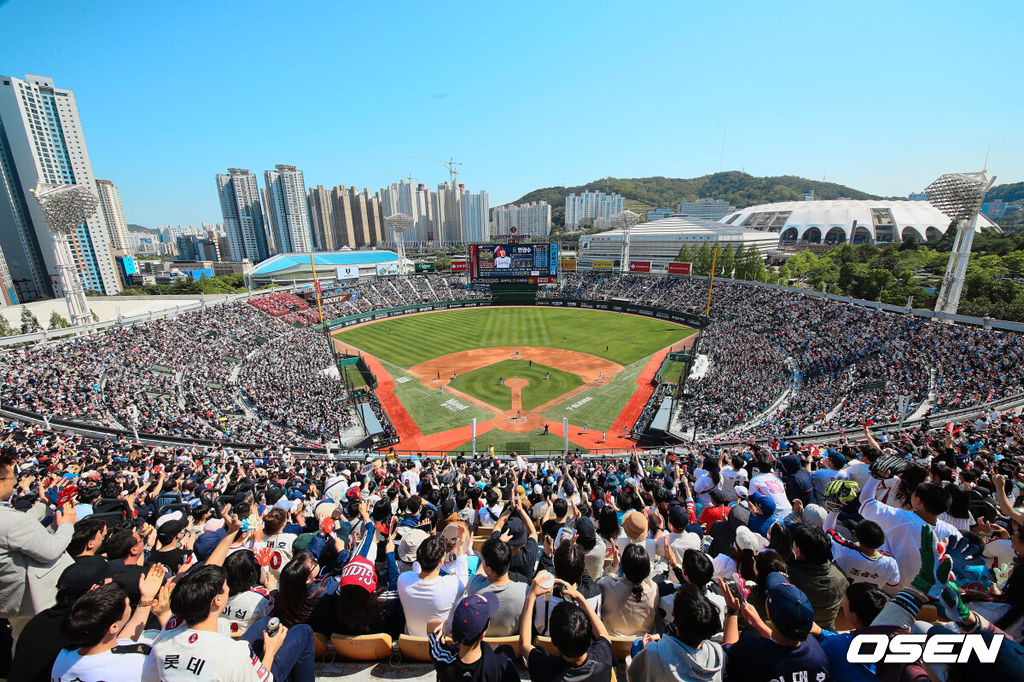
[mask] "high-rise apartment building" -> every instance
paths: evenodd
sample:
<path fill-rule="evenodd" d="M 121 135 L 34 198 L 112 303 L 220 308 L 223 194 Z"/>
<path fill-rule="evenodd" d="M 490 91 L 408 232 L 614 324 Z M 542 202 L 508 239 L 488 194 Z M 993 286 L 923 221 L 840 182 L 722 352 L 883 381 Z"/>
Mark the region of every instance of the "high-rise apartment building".
<path fill-rule="evenodd" d="M 459 186 L 462 191 L 460 205 L 463 240 L 467 243 L 486 242 L 490 239 L 489 210 L 489 198 L 486 190 L 475 194 L 465 191 L 464 186 Z"/>
<path fill-rule="evenodd" d="M 526 236 L 533 238 L 544 238 L 550 235 L 551 227 L 551 206 L 546 202 L 540 201 L 517 205 L 510 204 L 498 207 L 492 210 L 492 234 Z"/>
<path fill-rule="evenodd" d="M 265 187 L 259 189 L 261 203 L 263 208 L 263 212 L 265 225 L 264 227 L 266 235 L 268 251 L 271 255 L 279 252 L 276 243 L 276 236 L 277 232 L 274 223 L 274 217 L 271 211 L 269 211 L 270 202 L 269 195 Z"/>
<path fill-rule="evenodd" d="M 278 253 L 307 253 L 313 250 L 313 242 L 309 219 L 309 210 L 302 171 L 291 165 L 279 165 L 273 170 L 265 170 L 265 182 L 268 198 L 266 209 L 271 218 Z"/>
<path fill-rule="evenodd" d="M 461 186 L 454 186 L 449 182 L 439 183 L 436 194 L 437 198 L 436 208 L 438 231 L 438 239 L 442 244 L 453 245 L 466 243 L 462 231 L 460 206 L 462 195 Z"/>
<path fill-rule="evenodd" d="M 567 230 L 575 230 L 584 225 L 603 227 L 610 225 L 612 217 L 625 209 L 624 197 L 616 193 L 608 194 L 597 191 L 586 191 L 579 195 L 571 194 L 565 198 L 565 225 Z"/>
<path fill-rule="evenodd" d="M 106 223 L 111 246 L 117 256 L 131 255 L 131 242 L 118 188 L 109 180 L 97 179 L 96 184 L 100 207 Z"/>
<path fill-rule="evenodd" d="M 247 258 L 254 263 L 266 259 L 269 255 L 267 236 L 256 177 L 246 169 L 231 168 L 227 174 L 218 174 L 216 178 L 225 229 L 228 238 L 230 260 L 238 261 Z"/>
<path fill-rule="evenodd" d="M 309 221 L 314 249 L 321 251 L 335 251 L 335 245 L 333 228 L 334 222 L 334 207 L 329 190 L 325 189 L 323 185 L 318 185 L 317 187 L 308 189 L 306 194 L 309 216 Z"/>
<path fill-rule="evenodd" d="M 64 294 L 54 252 L 54 239 L 41 208 L 29 192 L 39 183 L 83 185 L 95 193 L 97 189 L 73 91 L 56 87 L 52 78 L 27 74 L 24 79 L 0 75 L 0 231 L 0 247 L 5 255 L 17 297 L 21 302 Z M 67 238 L 83 288 L 111 295 L 121 292 L 121 286 L 103 213 L 99 211 L 72 232 Z"/>
<path fill-rule="evenodd" d="M 701 218 L 707 220 L 717 221 L 738 210 L 726 201 L 718 199 L 699 198 L 695 201 L 681 201 L 676 212 L 681 216 Z"/>

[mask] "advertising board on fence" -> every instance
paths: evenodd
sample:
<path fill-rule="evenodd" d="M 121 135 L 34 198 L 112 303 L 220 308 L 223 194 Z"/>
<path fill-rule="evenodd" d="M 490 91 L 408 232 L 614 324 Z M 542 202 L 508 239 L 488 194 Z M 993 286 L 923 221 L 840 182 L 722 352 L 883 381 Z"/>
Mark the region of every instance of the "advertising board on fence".
<path fill-rule="evenodd" d="M 560 269 L 564 271 L 576 271 L 577 267 L 577 261 L 574 259 L 561 259 L 560 264 Z"/>
<path fill-rule="evenodd" d="M 380 264 L 376 265 L 376 273 L 378 276 L 399 275 L 399 267 L 397 263 L 391 263 L 389 264 Z"/>
<path fill-rule="evenodd" d="M 614 262 L 611 260 L 593 260 L 592 265 L 592 270 L 612 270 L 614 266 Z"/>
<path fill-rule="evenodd" d="M 356 279 L 359 277 L 359 270 L 357 266 L 338 266 L 336 276 L 337 280 Z"/>
<path fill-rule="evenodd" d="M 690 275 L 691 273 L 692 264 L 688 263 L 670 262 L 667 269 L 669 274 L 678 275 Z"/>
<path fill-rule="evenodd" d="M 451 261 L 451 272 L 467 272 L 469 268 L 468 267 L 468 261 Z"/>
<path fill-rule="evenodd" d="M 648 273 L 651 271 L 651 261 L 630 261 L 629 266 L 629 272 Z"/>

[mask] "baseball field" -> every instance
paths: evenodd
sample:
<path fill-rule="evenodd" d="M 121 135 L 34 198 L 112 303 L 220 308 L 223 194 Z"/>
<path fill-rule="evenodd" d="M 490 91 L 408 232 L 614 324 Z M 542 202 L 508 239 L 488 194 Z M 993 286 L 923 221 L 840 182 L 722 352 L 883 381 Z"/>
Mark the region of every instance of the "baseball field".
<path fill-rule="evenodd" d="M 613 312 L 518 306 L 432 312 L 372 322 L 333 333 L 339 351 L 362 354 L 378 379 L 377 394 L 400 434 L 400 450 L 456 451 L 468 449 L 473 418 L 477 420 L 477 449 L 484 450 L 492 442 L 497 450 L 559 449 L 563 441 L 562 418 L 568 418 L 570 442 L 581 450 L 632 445 L 624 436 L 651 393 L 650 381 L 668 349 L 681 349 L 695 330 L 671 322 Z"/>

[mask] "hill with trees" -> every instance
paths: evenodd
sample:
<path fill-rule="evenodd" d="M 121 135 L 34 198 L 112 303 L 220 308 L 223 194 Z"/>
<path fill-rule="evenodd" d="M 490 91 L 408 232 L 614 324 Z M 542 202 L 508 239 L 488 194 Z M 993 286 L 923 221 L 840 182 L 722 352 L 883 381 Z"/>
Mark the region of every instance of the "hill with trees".
<path fill-rule="evenodd" d="M 728 171 L 687 179 L 656 176 L 640 178 L 605 178 L 575 187 L 550 187 L 535 190 L 524 195 L 513 204 L 543 200 L 552 205 L 552 221 L 557 226 L 564 225 L 564 198 L 570 194 L 588 191 L 617 192 L 627 199 L 627 207 L 634 210 L 658 207 L 674 207 L 681 201 L 702 198 L 723 199 L 740 208 L 761 203 L 800 200 L 805 193 L 813 190 L 817 199 L 832 199 L 841 198 L 866 199 L 879 197 L 839 184 L 812 180 L 795 176 L 756 177 L 739 171 Z"/>
<path fill-rule="evenodd" d="M 1024 182 L 1018 182 L 999 185 L 994 187 L 989 190 L 985 198 L 987 202 L 996 199 L 1000 199 L 1008 203 L 1024 199 Z"/>

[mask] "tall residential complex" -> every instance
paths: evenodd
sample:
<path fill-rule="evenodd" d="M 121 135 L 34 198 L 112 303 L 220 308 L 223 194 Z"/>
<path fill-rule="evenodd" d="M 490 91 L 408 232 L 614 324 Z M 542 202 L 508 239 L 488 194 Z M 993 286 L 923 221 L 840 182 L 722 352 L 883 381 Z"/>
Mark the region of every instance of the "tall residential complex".
<path fill-rule="evenodd" d="M 273 228 L 277 253 L 297 253 L 313 251 L 313 242 L 309 219 L 309 210 L 302 171 L 291 165 L 279 165 L 273 170 L 265 170 L 265 182 L 268 199 L 265 207 Z"/>
<path fill-rule="evenodd" d="M 489 240 L 490 236 L 489 211 L 489 198 L 486 190 L 475 194 L 464 191 L 464 187 L 460 185 L 460 189 L 463 190 L 460 203 L 462 228 L 462 238 L 466 243 L 485 242 Z"/>
<path fill-rule="evenodd" d="M 436 203 L 436 194 L 427 190 L 423 184 L 414 185 L 406 180 L 382 188 L 379 192 L 382 214 L 387 217 L 396 213 L 405 213 L 414 219 L 413 227 L 405 235 L 406 244 L 420 243 L 424 244 L 434 241 L 437 231 L 435 207 Z M 393 243 L 392 235 L 385 233 L 385 240 L 389 243 Z"/>
<path fill-rule="evenodd" d="M 492 209 L 492 230 L 494 234 L 526 236 L 533 238 L 543 238 L 550 235 L 551 225 L 551 207 L 546 201 L 538 201 L 519 205 L 509 204 Z"/>
<path fill-rule="evenodd" d="M 24 79 L 0 75 L 0 226 L 0 249 L 6 257 L 17 298 L 21 301 L 64 295 L 54 252 L 54 238 L 41 209 L 30 193 L 39 183 L 83 185 L 95 193 L 96 185 L 73 91 L 56 87 L 52 78 L 27 74 Z M 106 221 L 101 210 L 71 233 L 68 240 L 83 287 L 109 295 L 120 293 L 121 285 L 111 248 Z"/>
<path fill-rule="evenodd" d="M 717 221 L 733 212 L 737 209 L 726 201 L 718 199 L 699 198 L 695 201 L 681 201 L 676 212 L 681 216 L 700 218 L 708 220 Z"/>
<path fill-rule="evenodd" d="M 100 207 L 106 222 L 111 245 L 117 256 L 132 255 L 132 245 L 120 197 L 119 191 L 112 181 L 103 179 L 97 179 L 96 184 Z"/>
<path fill-rule="evenodd" d="M 335 243 L 334 223 L 335 217 L 334 207 L 330 191 L 325 189 L 323 185 L 318 185 L 317 187 L 308 189 L 306 195 L 309 214 L 309 220 L 314 248 L 321 251 L 331 251 L 336 250 Z"/>
<path fill-rule="evenodd" d="M 216 179 L 226 233 L 229 241 L 230 259 L 236 261 L 247 258 L 253 262 L 260 262 L 269 256 L 267 236 L 256 177 L 246 169 L 230 168 L 228 174 L 217 174 Z"/>
<path fill-rule="evenodd" d="M 571 194 L 565 198 L 565 226 L 567 230 L 575 230 L 584 225 L 599 227 L 609 227 L 613 216 L 623 211 L 625 207 L 623 197 L 617 193 L 607 194 L 597 191 L 586 191 L 579 195 Z"/>

